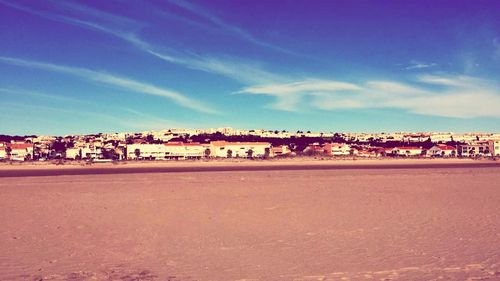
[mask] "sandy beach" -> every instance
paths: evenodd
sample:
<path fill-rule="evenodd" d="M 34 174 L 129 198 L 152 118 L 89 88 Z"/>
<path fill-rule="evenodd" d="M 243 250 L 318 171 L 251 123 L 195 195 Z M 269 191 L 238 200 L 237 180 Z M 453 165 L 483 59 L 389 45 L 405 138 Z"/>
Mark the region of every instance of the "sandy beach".
<path fill-rule="evenodd" d="M 440 280 L 500 280 L 500 166 L 475 166 L 465 161 L 462 167 L 442 168 L 412 167 L 362 169 L 258 170 L 154 173 L 94 174 L 76 175 L 5 177 L 0 180 L 0 280 Z M 11 171 L 3 165 L 1 171 Z"/>
<path fill-rule="evenodd" d="M 300 158 L 271 159 L 267 160 L 258 159 L 254 160 L 244 159 L 199 160 L 169 161 L 123 161 L 111 163 L 90 163 L 83 161 L 67 161 L 62 164 L 54 164 L 58 162 L 8 162 L 0 163 L 0 177 L 41 176 L 76 175 L 109 174 L 152 173 L 203 172 L 221 172 L 254 171 L 333 170 L 356 169 L 402 169 L 425 168 L 429 169 L 444 168 L 469 168 L 500 167 L 500 162 L 489 159 L 451 158 L 375 158 L 371 159 L 349 158 Z"/>

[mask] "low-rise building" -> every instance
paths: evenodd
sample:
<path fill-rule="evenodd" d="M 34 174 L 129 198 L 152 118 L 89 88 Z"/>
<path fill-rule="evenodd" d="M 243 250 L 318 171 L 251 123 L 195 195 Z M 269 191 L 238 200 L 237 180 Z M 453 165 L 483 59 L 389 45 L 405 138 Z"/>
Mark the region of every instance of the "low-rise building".
<path fill-rule="evenodd" d="M 82 153 L 81 148 L 78 148 L 74 147 L 72 148 L 67 148 L 66 151 L 66 159 L 72 159 L 70 160 L 81 159 L 82 157 Z"/>
<path fill-rule="evenodd" d="M 318 143 L 314 143 L 309 145 L 301 152 L 304 153 L 306 155 L 317 155 L 324 154 L 325 152 L 324 147 L 322 146 Z"/>
<path fill-rule="evenodd" d="M 500 156 L 500 139 L 494 139 L 496 140 L 492 140 L 488 141 L 489 147 L 489 149 L 493 157 L 494 156 L 496 157 Z"/>
<path fill-rule="evenodd" d="M 1 143 L 0 141 L 0 160 L 5 159 L 7 159 L 7 147 L 5 143 Z"/>
<path fill-rule="evenodd" d="M 102 158 L 102 152 L 101 148 L 98 148 L 94 146 L 86 146 L 88 147 L 81 148 L 81 155 L 82 159 L 98 159 Z"/>
<path fill-rule="evenodd" d="M 426 155 L 429 157 L 455 157 L 457 154 L 457 150 L 455 147 L 447 145 L 441 144 L 439 144 L 432 147 L 427 151 Z"/>
<path fill-rule="evenodd" d="M 341 143 L 325 143 L 323 147 L 325 154 L 333 156 L 341 156 L 352 155 L 358 152 L 357 151 L 357 150 L 352 149 L 349 144 Z"/>
<path fill-rule="evenodd" d="M 284 156 L 290 155 L 292 151 L 290 149 L 287 145 L 282 145 L 278 146 L 273 146 L 271 149 L 271 156 L 275 157 Z"/>
<path fill-rule="evenodd" d="M 218 141 L 214 141 L 210 143 L 210 155 L 213 157 L 229 158 L 236 157 L 271 157 L 271 143 L 265 142 L 236 142 Z"/>
<path fill-rule="evenodd" d="M 131 144 L 127 145 L 127 159 L 149 159 L 153 160 L 158 159 L 164 159 L 167 151 L 165 144 L 142 144 L 138 143 L 136 144 Z"/>
<path fill-rule="evenodd" d="M 204 157 L 209 157 L 211 153 L 210 150 L 210 145 L 206 144 L 201 144 L 196 142 L 190 143 L 174 142 L 164 144 L 165 148 L 165 159 L 200 159 Z"/>
<path fill-rule="evenodd" d="M 417 147 L 405 146 L 403 147 L 396 147 L 392 149 L 393 154 L 398 156 L 413 157 L 422 155 L 423 150 L 422 149 L 421 147 Z"/>
<path fill-rule="evenodd" d="M 487 156 L 491 156 L 490 145 L 488 141 L 479 141 L 471 143 L 459 145 L 458 150 L 458 155 L 462 157 L 474 157 Z"/>
<path fill-rule="evenodd" d="M 358 151 L 357 156 L 360 157 L 364 157 L 371 158 L 380 157 L 384 155 L 385 153 L 385 149 L 380 147 L 363 147 Z"/>
<path fill-rule="evenodd" d="M 154 160 L 177 159 L 198 159 L 210 156 L 210 150 L 206 151 L 211 146 L 207 144 L 194 143 L 170 142 L 171 143 L 157 144 L 133 144 L 127 145 L 127 153 L 126 155 L 127 159 L 147 159 Z"/>
<path fill-rule="evenodd" d="M 12 143 L 7 145 L 10 149 L 10 154 L 9 159 L 14 160 L 21 161 L 30 160 L 34 157 L 33 156 L 34 147 L 32 143 Z"/>

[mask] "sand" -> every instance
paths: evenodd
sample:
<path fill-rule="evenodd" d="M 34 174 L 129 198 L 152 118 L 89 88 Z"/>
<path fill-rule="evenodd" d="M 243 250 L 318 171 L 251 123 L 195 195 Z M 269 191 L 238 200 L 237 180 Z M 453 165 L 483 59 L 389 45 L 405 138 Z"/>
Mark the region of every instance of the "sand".
<path fill-rule="evenodd" d="M 0 280 L 439 280 L 500 280 L 500 167 L 463 168 L 444 168 L 310 170 L 150 173 L 46 176 L 42 177 L 8 177 L 0 179 Z"/>
<path fill-rule="evenodd" d="M 0 163 L 0 177 L 43 176 L 74 175 L 113 174 L 148 173 L 206 172 L 223 171 L 227 172 L 246 171 L 269 171 L 333 170 L 356 169 L 403 169 L 424 168 L 428 169 L 445 168 L 469 168 L 500 167 L 500 162 L 491 159 L 441 158 L 434 159 L 424 158 L 378 158 L 370 159 L 348 158 L 299 158 L 271 159 L 267 160 L 257 159 L 224 159 L 173 161 L 127 161 L 111 163 L 97 163 L 89 164 L 79 161 L 68 161 L 63 166 L 48 162 L 8 162 Z"/>

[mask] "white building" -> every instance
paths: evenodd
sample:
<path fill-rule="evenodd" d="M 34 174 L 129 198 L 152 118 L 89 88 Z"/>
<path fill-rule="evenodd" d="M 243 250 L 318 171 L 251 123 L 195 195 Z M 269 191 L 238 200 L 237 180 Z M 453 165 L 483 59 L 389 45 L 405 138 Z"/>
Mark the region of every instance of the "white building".
<path fill-rule="evenodd" d="M 452 141 L 453 139 L 453 133 L 431 133 L 431 140 L 434 142 L 445 142 Z"/>
<path fill-rule="evenodd" d="M 0 143 L 0 159 L 6 159 L 7 157 L 7 150 L 6 152 L 7 147 L 5 143 Z"/>
<path fill-rule="evenodd" d="M 500 139 L 495 139 L 497 140 L 491 140 L 487 143 L 489 143 L 489 148 L 492 155 L 493 156 L 500 156 Z"/>
<path fill-rule="evenodd" d="M 439 144 L 432 147 L 428 150 L 426 155 L 429 157 L 455 157 L 457 154 L 457 150 L 455 147 L 447 145 L 441 144 Z"/>
<path fill-rule="evenodd" d="M 336 156 L 344 156 L 354 154 L 355 150 L 357 152 L 357 150 L 356 150 L 351 149 L 350 145 L 343 143 L 328 143 L 323 146 L 324 151 L 327 155 Z"/>
<path fill-rule="evenodd" d="M 65 154 L 65 158 L 73 160 L 78 159 L 98 159 L 102 158 L 102 150 L 100 146 L 101 144 L 98 142 L 87 143 L 79 142 L 75 142 L 75 147 L 69 148 L 67 148 Z"/>
<path fill-rule="evenodd" d="M 394 155 L 403 156 L 408 156 L 406 157 L 415 156 L 420 156 L 422 153 L 422 148 L 418 147 L 396 147 L 393 149 L 393 153 Z"/>
<path fill-rule="evenodd" d="M 267 142 L 235 142 L 219 141 L 215 141 L 210 143 L 210 155 L 213 157 L 229 158 L 236 157 L 267 157 L 271 156 L 271 144 Z"/>
<path fill-rule="evenodd" d="M 271 150 L 271 156 L 275 157 L 276 156 L 283 156 L 290 155 L 292 152 L 288 146 L 286 145 L 282 145 L 280 146 L 272 147 Z"/>
<path fill-rule="evenodd" d="M 82 159 L 97 159 L 102 158 L 102 153 L 101 148 L 98 148 L 94 146 L 86 146 L 88 147 L 81 148 L 81 155 Z"/>
<path fill-rule="evenodd" d="M 210 155 L 210 150 L 206 151 L 210 146 L 198 143 L 193 143 L 171 142 L 172 143 L 156 144 L 133 144 L 127 145 L 127 159 L 149 159 L 154 160 L 177 159 L 198 159 Z"/>
<path fill-rule="evenodd" d="M 12 160 L 22 161 L 29 160 L 33 159 L 33 155 L 34 147 L 32 143 L 12 143 L 7 145 L 10 149 L 10 157 L 8 157 Z"/>
<path fill-rule="evenodd" d="M 210 148 L 209 150 L 210 145 L 207 144 L 193 143 L 172 142 L 172 143 L 164 143 L 165 149 L 165 159 L 199 159 L 205 157 L 210 157 Z"/>
<path fill-rule="evenodd" d="M 463 157 L 467 157 L 486 156 L 491 156 L 490 146 L 488 141 L 481 141 L 472 143 L 469 144 L 459 145 L 458 150 L 458 154 Z"/>
<path fill-rule="evenodd" d="M 127 145 L 127 149 L 126 158 L 129 159 L 165 159 L 166 150 L 166 146 L 163 144 L 131 144 Z"/>
<path fill-rule="evenodd" d="M 67 148 L 66 151 L 66 159 L 71 159 L 73 160 L 81 157 L 82 156 L 80 148 L 76 148 L 75 147 L 71 148 Z"/>

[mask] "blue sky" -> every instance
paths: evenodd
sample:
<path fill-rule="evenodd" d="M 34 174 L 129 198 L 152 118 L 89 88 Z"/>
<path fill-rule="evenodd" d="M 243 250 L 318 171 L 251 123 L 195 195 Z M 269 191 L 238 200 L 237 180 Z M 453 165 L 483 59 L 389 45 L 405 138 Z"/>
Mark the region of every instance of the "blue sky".
<path fill-rule="evenodd" d="M 0 105 L 0 134 L 59 134 L 134 131 L 153 129 L 227 127 L 346 132 L 409 131 L 500 131 L 500 1 L 260 1 L 193 1 L 164 0 L 152 1 L 23 1 L 0 0 Z"/>

